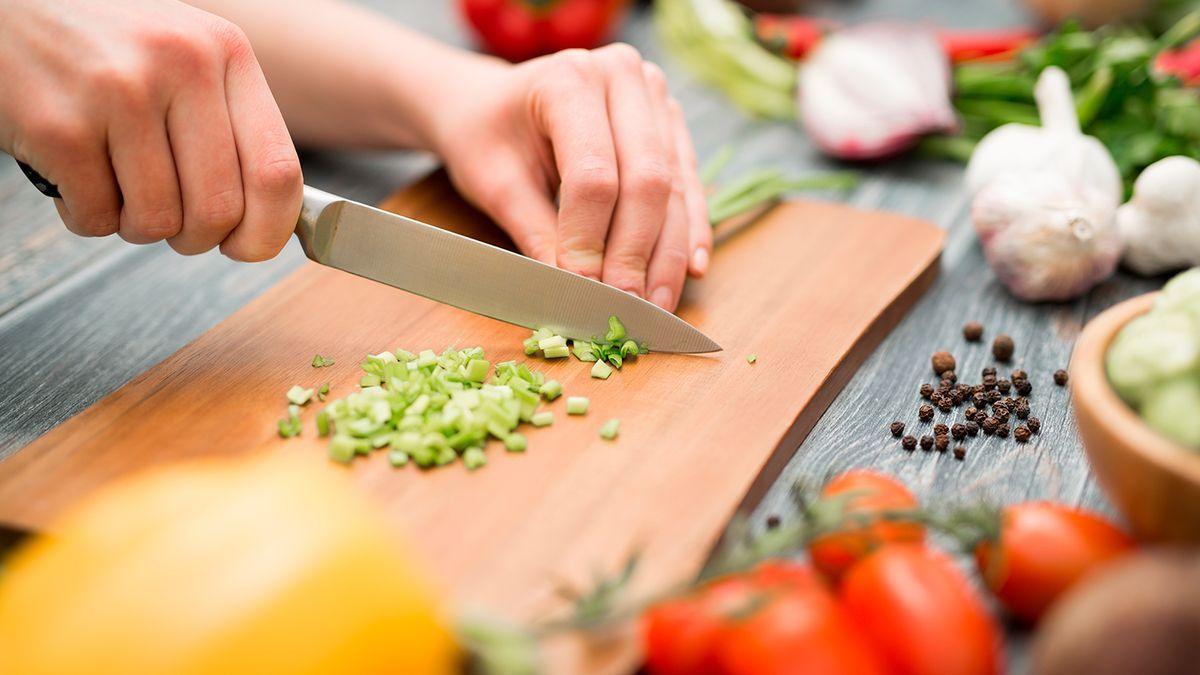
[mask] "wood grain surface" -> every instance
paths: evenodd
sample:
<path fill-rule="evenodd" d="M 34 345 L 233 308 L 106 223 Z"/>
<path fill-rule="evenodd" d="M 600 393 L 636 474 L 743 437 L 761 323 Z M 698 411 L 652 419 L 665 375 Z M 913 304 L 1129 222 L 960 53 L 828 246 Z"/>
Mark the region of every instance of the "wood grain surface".
<path fill-rule="evenodd" d="M 549 428 L 529 431 L 529 452 L 511 455 L 492 445 L 487 469 L 469 473 L 459 465 L 433 471 L 393 470 L 380 453 L 354 463 L 349 471 L 392 523 L 410 532 L 456 600 L 527 621 L 562 608 L 561 586 L 586 586 L 595 571 L 617 569 L 631 552 L 642 550 L 638 585 L 650 589 L 696 572 L 755 478 L 782 467 L 771 459 L 803 437 L 856 367 L 934 278 L 943 232 L 923 221 L 820 202 L 788 202 L 721 240 L 708 279 L 689 285 L 680 313 L 727 348 L 716 356 L 648 355 L 602 382 L 589 377 L 589 366 L 574 360 L 533 364 L 564 384 L 567 394 L 591 397 L 588 416 L 567 418 L 562 399 L 549 405 L 559 419 Z M 45 529 L 57 512 L 100 484 L 132 471 L 179 458 L 275 447 L 327 461 L 324 440 L 315 437 L 310 409 L 304 437 L 284 441 L 275 435 L 273 422 L 284 414 L 287 387 L 332 381 L 334 396 L 354 390 L 361 356 L 389 348 L 424 349 L 481 344 L 493 360 L 522 359 L 521 340 L 528 332 L 312 263 L 187 347 L 0 465 L 0 521 Z M 483 219 L 456 198 L 440 174 L 386 203 L 386 207 L 454 230 L 478 232 Z M 622 434 L 615 443 L 597 437 L 601 422 L 620 417 Z M 332 369 L 315 369 L 308 365 L 315 351 L 337 359 Z M 557 666 L 576 671 L 578 653 Z"/>

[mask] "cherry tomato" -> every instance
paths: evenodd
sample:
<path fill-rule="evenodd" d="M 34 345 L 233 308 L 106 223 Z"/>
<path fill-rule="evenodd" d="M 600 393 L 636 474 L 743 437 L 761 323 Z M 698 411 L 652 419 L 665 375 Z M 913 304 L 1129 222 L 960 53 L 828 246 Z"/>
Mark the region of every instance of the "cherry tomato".
<path fill-rule="evenodd" d="M 726 628 L 718 634 L 715 652 L 721 675 L 882 675 L 886 672 L 881 659 L 874 649 L 854 627 L 845 611 L 810 567 L 793 565 L 789 570 L 771 570 L 767 576 L 788 579 L 788 584 L 763 586 L 750 606 L 728 620 Z"/>
<path fill-rule="evenodd" d="M 814 565 L 832 580 L 837 580 L 855 563 L 883 544 L 901 542 L 920 543 L 924 537 L 924 527 L 918 523 L 880 520 L 875 520 L 867 524 L 855 525 L 851 523 L 845 531 L 818 537 L 809 546 L 809 552 Z M 849 496 L 844 513 L 866 515 L 886 511 L 915 509 L 919 506 L 916 498 L 905 486 L 892 477 L 869 470 L 852 470 L 839 475 L 825 485 L 821 493 L 822 501 L 842 495 Z"/>
<path fill-rule="evenodd" d="M 642 635 L 647 670 L 656 675 L 720 675 L 715 653 L 716 638 L 724 628 L 726 615 L 746 607 L 757 592 L 754 582 L 747 576 L 737 576 L 719 580 L 704 587 L 691 596 L 658 604 L 647 611 L 643 618 Z"/>
<path fill-rule="evenodd" d="M 939 552 L 919 544 L 893 544 L 879 549 L 853 566 L 843 578 L 839 596 L 855 623 L 880 650 L 891 671 L 904 675 L 990 675 L 1001 671 L 1001 632 L 968 581 L 950 558 Z"/>
<path fill-rule="evenodd" d="M 998 541 L 985 541 L 976 546 L 975 555 L 978 570 L 990 589 L 1011 614 L 1028 622 L 1035 622 L 1057 598 L 1091 572 L 1134 548 L 1135 543 L 1127 534 L 1099 515 L 1064 505 L 1045 502 L 1030 502 L 1006 507 L 1001 514 L 1001 527 Z"/>
<path fill-rule="evenodd" d="M 608 38 L 627 7 L 629 0 L 459 0 L 460 11 L 486 49 L 494 54 L 513 61 L 519 61 L 568 48 L 592 48 L 600 45 Z"/>

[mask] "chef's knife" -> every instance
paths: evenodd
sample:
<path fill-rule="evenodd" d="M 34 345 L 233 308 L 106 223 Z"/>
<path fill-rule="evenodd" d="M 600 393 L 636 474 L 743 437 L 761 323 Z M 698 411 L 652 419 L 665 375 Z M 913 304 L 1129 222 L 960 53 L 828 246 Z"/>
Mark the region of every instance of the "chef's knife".
<path fill-rule="evenodd" d="M 475 313 L 529 328 L 545 328 L 569 338 L 588 339 L 606 334 L 609 315 L 616 315 L 625 324 L 628 335 L 641 341 L 650 351 L 692 353 L 719 351 L 720 345 L 675 315 L 647 301 L 604 284 L 497 247 L 402 216 L 347 200 L 305 185 L 303 205 L 295 232 L 307 256 L 317 262 Z M 58 198 L 58 189 L 22 162 L 20 167 L 41 192 Z"/>

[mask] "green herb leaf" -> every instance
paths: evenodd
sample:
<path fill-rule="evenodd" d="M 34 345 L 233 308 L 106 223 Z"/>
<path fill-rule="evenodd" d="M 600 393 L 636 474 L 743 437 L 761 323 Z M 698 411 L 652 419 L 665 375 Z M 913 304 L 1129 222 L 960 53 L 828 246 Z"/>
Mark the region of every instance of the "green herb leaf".
<path fill-rule="evenodd" d="M 318 354 L 313 357 L 311 364 L 313 368 L 318 368 L 331 366 L 335 363 L 333 359 L 324 357 Z"/>

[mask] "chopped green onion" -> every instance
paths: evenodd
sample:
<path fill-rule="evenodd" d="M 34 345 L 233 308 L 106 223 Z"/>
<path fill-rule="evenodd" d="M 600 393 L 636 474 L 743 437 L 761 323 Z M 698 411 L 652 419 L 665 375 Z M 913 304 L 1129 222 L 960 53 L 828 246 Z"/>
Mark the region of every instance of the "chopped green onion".
<path fill-rule="evenodd" d="M 289 402 L 295 405 L 304 405 L 308 403 L 314 394 L 314 390 L 310 388 L 305 388 L 298 385 L 294 385 L 286 392 L 286 397 Z"/>
<path fill-rule="evenodd" d="M 557 335 L 545 338 L 538 341 L 538 348 L 544 351 L 551 349 L 563 347 L 567 346 L 565 337 Z"/>
<path fill-rule="evenodd" d="M 526 338 L 523 343 L 524 352 L 526 356 L 530 356 L 535 355 L 539 350 L 537 338 L 531 336 L 530 338 Z"/>
<path fill-rule="evenodd" d="M 506 437 L 503 442 L 506 448 L 509 452 L 524 452 L 527 447 L 527 439 L 523 434 L 517 433 L 513 433 Z"/>
<path fill-rule="evenodd" d="M 619 430 L 620 420 L 615 418 L 607 421 L 600 428 L 599 433 L 600 437 L 606 440 L 613 440 L 617 437 Z"/>
<path fill-rule="evenodd" d="M 324 410 L 319 411 L 316 417 L 316 422 L 318 435 L 322 437 L 328 436 L 330 431 L 329 416 L 327 411 L 323 409 Z"/>
<path fill-rule="evenodd" d="M 358 445 L 355 439 L 348 435 L 340 434 L 335 434 L 331 440 L 329 447 L 330 458 L 343 463 L 349 463 L 357 453 Z"/>
<path fill-rule="evenodd" d="M 327 381 L 326 383 L 322 384 L 317 391 L 317 396 L 320 401 L 325 401 L 328 394 L 330 390 L 330 385 Z"/>
<path fill-rule="evenodd" d="M 290 438 L 300 435 L 302 428 L 300 418 L 294 414 L 290 414 L 288 418 L 281 419 L 278 423 L 278 432 L 280 437 L 285 438 Z"/>
<path fill-rule="evenodd" d="M 610 315 L 608 322 L 609 328 L 605 338 L 608 343 L 622 341 L 626 336 L 626 330 L 623 324 L 616 315 Z"/>
<path fill-rule="evenodd" d="M 556 380 L 548 380 L 540 388 L 541 395 L 548 401 L 553 401 L 561 395 L 563 390 L 561 383 Z"/>
<path fill-rule="evenodd" d="M 359 385 L 364 388 L 369 387 L 381 385 L 381 380 L 378 375 L 367 373 L 360 378 Z"/>
<path fill-rule="evenodd" d="M 311 364 L 313 368 L 318 368 L 331 366 L 335 363 L 333 359 L 324 357 L 317 353 L 313 358 Z"/>
<path fill-rule="evenodd" d="M 574 341 L 572 351 L 576 358 L 584 362 L 593 362 L 597 360 L 597 346 L 595 343 L 582 341 Z"/>
<path fill-rule="evenodd" d="M 388 456 L 389 463 L 395 468 L 399 468 L 407 465 L 410 459 L 408 454 L 404 451 L 392 449 L 394 450 L 389 451 Z"/>
<path fill-rule="evenodd" d="M 588 398 L 580 396 L 572 396 L 567 398 L 566 404 L 566 408 L 568 415 L 583 415 L 587 413 L 590 403 Z"/>
<path fill-rule="evenodd" d="M 612 374 L 613 369 L 609 364 L 604 361 L 596 361 L 591 369 L 591 377 L 601 379 L 607 379 Z"/>
<path fill-rule="evenodd" d="M 462 459 L 464 466 L 469 470 L 474 470 L 485 466 L 487 462 L 486 456 L 481 448 L 477 447 L 472 447 L 467 449 L 463 452 Z"/>
<path fill-rule="evenodd" d="M 543 350 L 543 356 L 548 359 L 561 358 L 568 357 L 570 354 L 570 349 L 565 344 L 561 346 L 548 348 Z"/>
<path fill-rule="evenodd" d="M 484 359 L 478 358 L 474 358 L 467 362 L 465 369 L 465 374 L 468 380 L 478 383 L 482 383 L 486 378 L 491 366 L 490 362 Z"/>
<path fill-rule="evenodd" d="M 536 427 L 543 427 L 551 425 L 554 420 L 554 413 L 550 411 L 544 411 L 533 414 L 529 422 Z"/>
<path fill-rule="evenodd" d="M 749 364 L 753 364 L 756 363 L 758 357 L 757 354 L 751 354 L 747 355 L 746 359 Z"/>
<path fill-rule="evenodd" d="M 626 357 L 635 356 L 640 353 L 640 348 L 636 341 L 632 340 L 627 340 L 621 344 L 619 351 L 621 357 Z"/>

